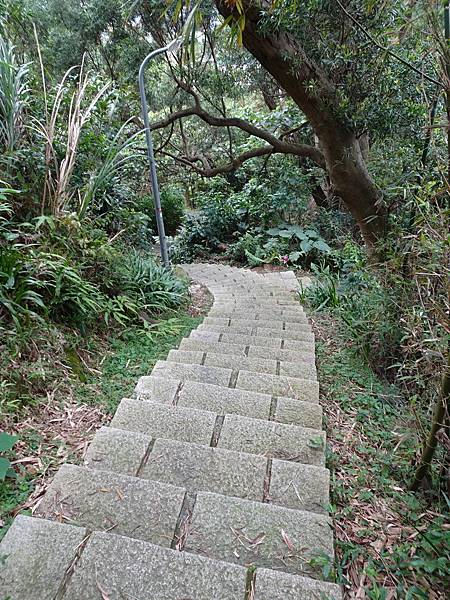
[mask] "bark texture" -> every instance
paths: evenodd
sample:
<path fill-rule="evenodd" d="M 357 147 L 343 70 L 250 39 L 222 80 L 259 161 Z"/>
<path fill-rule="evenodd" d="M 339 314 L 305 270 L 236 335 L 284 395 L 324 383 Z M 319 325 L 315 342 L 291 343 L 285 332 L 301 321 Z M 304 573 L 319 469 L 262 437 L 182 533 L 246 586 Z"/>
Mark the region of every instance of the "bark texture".
<path fill-rule="evenodd" d="M 367 246 L 372 249 L 378 240 L 384 235 L 386 227 L 386 215 L 380 204 L 378 192 L 368 172 L 356 133 L 352 131 L 337 117 L 335 88 L 324 74 L 293 37 L 283 32 L 262 34 L 259 27 L 262 11 L 270 6 L 263 0 L 243 0 L 246 21 L 243 33 L 243 45 L 274 78 L 277 82 L 291 97 L 306 116 L 318 137 L 331 183 L 357 222 Z M 222 16 L 227 17 L 236 10 L 232 3 L 221 0 L 216 0 L 216 6 Z"/>

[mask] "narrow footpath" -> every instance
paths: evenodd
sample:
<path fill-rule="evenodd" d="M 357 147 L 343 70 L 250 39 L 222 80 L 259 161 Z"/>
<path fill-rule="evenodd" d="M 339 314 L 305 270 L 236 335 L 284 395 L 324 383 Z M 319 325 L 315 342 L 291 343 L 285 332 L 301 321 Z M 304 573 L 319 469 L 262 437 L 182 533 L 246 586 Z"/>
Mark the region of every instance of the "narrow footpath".
<path fill-rule="evenodd" d="M 214 304 L 204 322 L 146 376 L 139 379 L 133 398 L 123 398 L 112 421 L 97 432 L 87 452 L 84 466 L 65 464 L 59 470 L 33 517 L 18 516 L 0 546 L 0 600 L 341 600 L 340 587 L 322 580 L 322 566 L 333 559 L 333 535 L 327 511 L 329 500 L 329 473 L 325 466 L 325 442 L 315 364 L 314 335 L 295 294 L 299 284 L 292 272 L 259 274 L 249 270 L 210 264 L 182 265 L 189 278 L 206 285 L 214 296 Z"/>

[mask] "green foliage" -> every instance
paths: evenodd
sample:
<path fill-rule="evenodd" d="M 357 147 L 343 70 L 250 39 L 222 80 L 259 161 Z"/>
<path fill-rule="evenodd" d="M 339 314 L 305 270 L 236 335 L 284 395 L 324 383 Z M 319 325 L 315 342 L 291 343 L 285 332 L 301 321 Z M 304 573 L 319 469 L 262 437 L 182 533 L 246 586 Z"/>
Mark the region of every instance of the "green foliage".
<path fill-rule="evenodd" d="M 17 65 L 12 44 L 2 36 L 0 31 L 0 150 L 6 154 L 0 157 L 0 164 L 4 163 L 6 166 L 13 158 L 12 154 L 16 146 L 22 130 L 23 126 L 22 120 L 29 96 L 27 87 L 28 65 Z"/>
<path fill-rule="evenodd" d="M 0 482 L 4 481 L 6 477 L 14 477 L 15 473 L 11 466 L 10 460 L 4 455 L 10 451 L 11 451 L 18 438 L 17 436 L 11 435 L 5 432 L 0 432 Z"/>
<path fill-rule="evenodd" d="M 161 191 L 161 206 L 163 215 L 166 234 L 170 236 L 174 236 L 182 223 L 184 214 L 184 196 L 182 190 L 178 187 L 167 185 Z M 153 199 L 150 195 L 145 198 L 148 212 L 150 219 L 150 224 L 156 235 L 157 229 Z"/>
<path fill-rule="evenodd" d="M 392 597 L 416 599 L 429 597 L 429 590 L 444 590 L 446 583 L 450 552 L 450 536 L 445 522 L 449 507 L 443 496 L 439 499 L 432 497 L 431 491 L 422 496 L 406 491 L 412 477 L 416 438 L 422 426 L 413 427 L 419 414 L 423 417 L 425 411 L 417 406 L 410 406 L 401 393 L 401 389 L 388 384 L 375 374 L 354 350 L 354 339 L 338 314 L 323 313 L 316 315 L 316 324 L 324 341 L 317 344 L 318 366 L 328 424 L 327 440 L 334 451 L 328 454 L 328 466 L 332 473 L 331 512 L 336 523 L 337 539 L 337 560 L 335 566 L 337 581 L 350 586 L 353 572 L 365 572 L 364 593 L 370 598 Z M 326 559 L 316 564 L 328 569 Z M 440 476 L 435 468 L 435 477 Z M 390 522 L 386 528 L 386 517 Z"/>
<path fill-rule="evenodd" d="M 131 297 L 136 299 L 144 310 L 151 312 L 158 312 L 179 306 L 186 299 L 187 286 L 184 281 L 175 277 L 173 273 L 155 262 L 153 258 L 142 255 L 136 251 L 130 251 L 125 257 L 121 256 L 113 265 L 111 276 L 111 282 L 112 286 L 122 290 Z"/>

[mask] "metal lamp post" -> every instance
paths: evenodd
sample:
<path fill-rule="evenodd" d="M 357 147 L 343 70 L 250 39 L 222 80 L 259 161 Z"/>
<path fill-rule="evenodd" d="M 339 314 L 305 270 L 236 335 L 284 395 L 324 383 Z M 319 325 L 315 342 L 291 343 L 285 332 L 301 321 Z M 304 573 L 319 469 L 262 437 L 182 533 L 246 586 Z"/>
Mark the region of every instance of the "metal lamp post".
<path fill-rule="evenodd" d="M 167 52 L 175 52 L 181 46 L 181 39 L 176 39 L 164 47 L 155 50 L 148 54 L 141 64 L 139 71 L 139 86 L 143 120 L 145 129 L 148 159 L 150 167 L 150 176 L 155 210 L 156 220 L 160 244 L 161 257 L 165 267 L 170 267 L 162 210 L 154 156 L 153 145 L 148 114 L 148 105 L 145 90 L 145 69 L 149 61 L 160 54 Z"/>

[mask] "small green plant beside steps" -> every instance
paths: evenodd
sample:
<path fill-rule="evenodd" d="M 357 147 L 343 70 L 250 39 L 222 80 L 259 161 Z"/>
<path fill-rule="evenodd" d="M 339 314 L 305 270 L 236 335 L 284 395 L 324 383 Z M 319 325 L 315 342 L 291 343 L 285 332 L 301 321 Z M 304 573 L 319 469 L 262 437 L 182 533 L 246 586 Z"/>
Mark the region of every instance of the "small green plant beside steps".
<path fill-rule="evenodd" d="M 12 467 L 10 460 L 7 457 L 17 441 L 19 437 L 4 432 L 0 432 L 0 482 L 4 481 L 8 477 L 15 477 L 15 472 Z"/>

